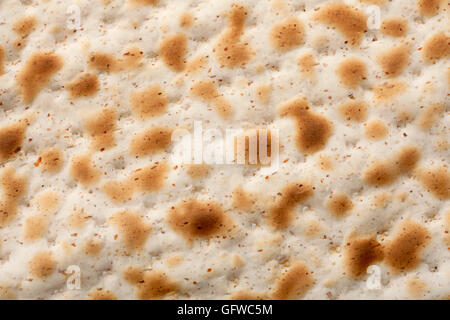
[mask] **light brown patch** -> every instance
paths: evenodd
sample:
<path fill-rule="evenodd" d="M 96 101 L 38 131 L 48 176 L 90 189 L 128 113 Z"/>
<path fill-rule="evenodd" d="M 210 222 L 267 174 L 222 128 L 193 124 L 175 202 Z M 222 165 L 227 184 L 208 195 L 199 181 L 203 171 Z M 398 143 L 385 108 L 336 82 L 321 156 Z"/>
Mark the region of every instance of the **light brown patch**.
<path fill-rule="evenodd" d="M 21 176 L 17 174 L 14 168 L 10 167 L 7 167 L 1 171 L 0 176 L 0 184 L 2 191 L 2 197 L 0 203 L 0 227 L 2 227 L 9 223 L 14 219 L 17 214 L 18 203 L 20 199 L 25 193 L 27 189 L 27 180 L 25 176 Z"/>
<path fill-rule="evenodd" d="M 424 130 L 429 130 L 436 122 L 441 116 L 445 109 L 444 107 L 444 103 L 433 103 L 424 108 L 424 109 L 418 119 L 418 125 Z"/>
<path fill-rule="evenodd" d="M 5 62 L 5 52 L 3 47 L 1 45 L 0 47 L 0 75 L 4 74 L 5 72 L 5 66 L 4 68 Z"/>
<path fill-rule="evenodd" d="M 181 14 L 179 18 L 179 23 L 180 27 L 184 28 L 188 28 L 192 27 L 194 23 L 194 19 L 193 15 L 189 12 L 185 12 Z"/>
<path fill-rule="evenodd" d="M 406 146 L 401 149 L 396 155 L 394 159 L 394 163 L 396 170 L 399 174 L 407 174 L 413 170 L 420 159 L 421 155 L 419 149 L 415 146 Z"/>
<path fill-rule="evenodd" d="M 82 73 L 75 78 L 72 82 L 66 84 L 66 88 L 69 92 L 70 99 L 74 99 L 84 97 L 89 97 L 94 95 L 98 92 L 99 88 L 99 81 L 97 75 L 93 73 Z"/>
<path fill-rule="evenodd" d="M 381 84 L 377 86 L 373 89 L 374 93 L 374 97 L 378 100 L 389 100 L 402 93 L 406 90 L 407 86 L 407 84 L 401 81 L 389 81 Z"/>
<path fill-rule="evenodd" d="M 398 228 L 396 236 L 384 246 L 385 262 L 392 270 L 397 272 L 413 270 L 420 264 L 422 251 L 427 246 L 431 239 L 428 230 L 420 224 L 412 220 L 408 220 L 401 223 L 400 227 Z"/>
<path fill-rule="evenodd" d="M 351 277 L 356 278 L 364 276 L 366 274 L 367 268 L 375 262 L 383 260 L 383 250 L 381 245 L 377 241 L 375 236 L 364 236 L 362 237 L 354 237 L 348 240 L 346 244 L 344 256 L 344 264 L 348 273 L 349 273 Z"/>
<path fill-rule="evenodd" d="M 44 279 L 51 275 L 55 271 L 56 267 L 56 262 L 53 258 L 50 252 L 43 251 L 36 253 L 33 257 L 28 263 L 29 270 L 30 274 L 38 278 Z"/>
<path fill-rule="evenodd" d="M 233 205 L 232 203 L 233 208 L 235 208 L 239 210 L 248 212 L 252 209 L 255 204 L 255 200 L 254 195 L 251 194 L 247 192 L 241 187 L 238 187 L 233 190 L 232 194 L 233 198 Z"/>
<path fill-rule="evenodd" d="M 72 178 L 76 181 L 80 183 L 85 187 L 92 185 L 96 183 L 100 180 L 101 173 L 100 170 L 95 167 L 92 163 L 91 159 L 89 155 L 77 155 L 72 158 L 70 169 L 70 174 Z"/>
<path fill-rule="evenodd" d="M 358 45 L 361 41 L 363 35 L 366 30 L 366 22 L 367 18 L 364 13 L 357 9 L 347 5 L 342 2 L 333 2 L 327 4 L 320 8 L 318 12 L 315 14 L 315 18 L 320 22 L 333 27 L 343 34 L 347 41 L 352 45 Z"/>
<path fill-rule="evenodd" d="M 87 221 L 92 217 L 90 216 L 89 216 L 85 213 L 84 209 L 79 209 L 81 210 L 74 210 L 70 215 L 68 218 L 68 224 L 71 229 L 78 230 L 82 229 Z"/>
<path fill-rule="evenodd" d="M 41 167 L 42 171 L 44 171 L 52 173 L 58 172 L 61 168 L 64 162 L 63 155 L 59 149 L 55 147 L 54 147 L 43 150 L 40 154 L 40 159 L 41 159 L 39 164 Z"/>
<path fill-rule="evenodd" d="M 296 122 L 296 144 L 298 149 L 302 152 L 309 154 L 311 154 L 321 150 L 325 147 L 332 134 L 333 126 L 331 122 L 325 117 L 310 110 L 310 108 L 307 103 L 306 99 L 300 98 L 296 98 L 282 105 L 279 109 L 280 116 L 292 116 Z"/>
<path fill-rule="evenodd" d="M 270 40 L 273 47 L 280 51 L 287 51 L 299 46 L 304 43 L 305 32 L 303 24 L 298 18 L 294 17 L 289 17 L 283 21 L 273 26 L 270 35 Z"/>
<path fill-rule="evenodd" d="M 314 67 L 318 65 L 320 65 L 319 64 L 315 57 L 313 53 L 309 52 L 307 52 L 300 56 L 298 60 L 298 63 L 300 71 L 303 75 L 308 76 L 312 75 L 314 71 Z"/>
<path fill-rule="evenodd" d="M 346 193 L 337 193 L 337 194 L 330 196 L 330 197 L 326 203 L 327 210 L 333 215 L 337 217 L 342 217 L 348 214 L 348 212 L 352 210 L 353 206 L 353 204 L 351 200 Z"/>
<path fill-rule="evenodd" d="M 150 225 L 136 212 L 125 211 L 121 211 L 114 214 L 110 219 L 111 223 L 120 232 L 119 239 L 120 237 L 128 250 L 140 250 L 143 248 L 148 237 L 151 229 Z"/>
<path fill-rule="evenodd" d="M 273 228 L 280 229 L 284 229 L 290 226 L 295 217 L 295 213 L 294 210 L 297 205 L 309 199 L 313 194 L 313 188 L 311 185 L 304 183 L 292 183 L 287 185 L 282 189 L 280 197 L 270 209 L 267 218 L 268 222 Z"/>
<path fill-rule="evenodd" d="M 198 73 L 201 69 L 205 69 L 207 66 L 207 57 L 206 57 L 202 55 L 198 55 L 187 62 L 186 69 L 187 72 L 193 74 L 194 74 Z"/>
<path fill-rule="evenodd" d="M 438 33 L 433 35 L 426 40 L 423 47 L 423 51 L 422 51 L 424 59 L 430 62 L 450 56 L 450 37 L 443 33 Z"/>
<path fill-rule="evenodd" d="M 269 298 L 266 293 L 256 293 L 254 292 L 241 290 L 233 294 L 231 297 L 232 300 L 265 300 Z"/>
<path fill-rule="evenodd" d="M 23 38 L 27 37 L 36 29 L 37 21 L 36 17 L 32 16 L 28 16 L 18 19 L 12 26 L 12 30 L 16 33 Z"/>
<path fill-rule="evenodd" d="M 230 218 L 225 214 L 220 204 L 213 202 L 201 202 L 195 199 L 190 199 L 182 201 L 170 209 L 167 215 L 166 222 L 173 230 L 189 240 L 200 238 L 210 238 L 224 232 L 227 227 L 231 224 Z"/>
<path fill-rule="evenodd" d="M 111 290 L 106 290 L 102 288 L 98 288 L 93 290 L 87 295 L 89 296 L 91 300 L 115 300 L 117 299 L 113 292 L 109 291 Z"/>
<path fill-rule="evenodd" d="M 417 4 L 418 10 L 420 14 L 426 17 L 430 17 L 435 15 L 439 13 L 441 5 L 442 5 L 442 0 L 417 0 Z"/>
<path fill-rule="evenodd" d="M 210 103 L 216 108 L 216 110 L 221 117 L 225 119 L 229 119 L 232 114 L 232 107 L 229 103 L 218 91 L 214 81 L 199 81 L 191 87 L 191 93 L 193 96 L 198 98 L 205 102 Z"/>
<path fill-rule="evenodd" d="M 21 146 L 25 137 L 26 126 L 21 122 L 16 123 L 7 125 L 0 128 L 0 162 L 7 160 L 13 157 L 16 153 L 16 152 L 20 151 Z"/>
<path fill-rule="evenodd" d="M 48 225 L 48 217 L 44 215 L 40 214 L 35 214 L 35 215 L 28 217 L 25 221 L 24 226 L 23 237 L 25 241 L 29 242 L 34 241 L 43 237 L 47 229 Z"/>
<path fill-rule="evenodd" d="M 137 5 L 150 5 L 154 6 L 158 4 L 159 2 L 159 0 L 127 0 L 131 3 Z"/>
<path fill-rule="evenodd" d="M 368 110 L 367 104 L 363 101 L 357 100 L 353 101 L 349 101 L 342 104 L 338 107 L 339 114 L 345 119 L 348 121 L 360 122 L 366 120 L 367 116 Z"/>
<path fill-rule="evenodd" d="M 305 264 L 301 262 L 297 262 L 281 275 L 277 281 L 272 295 L 274 299 L 283 300 L 299 298 L 312 288 L 315 283 L 314 277 L 311 272 Z"/>
<path fill-rule="evenodd" d="M 152 85 L 140 91 L 134 92 L 131 96 L 131 104 L 133 112 L 138 117 L 143 120 L 149 118 L 158 116 L 164 113 L 167 107 L 169 101 L 165 93 L 159 85 Z"/>
<path fill-rule="evenodd" d="M 264 105 L 268 104 L 270 100 L 271 94 L 272 89 L 270 85 L 266 85 L 262 84 L 264 85 L 259 85 L 256 89 L 256 98 L 257 102 Z"/>
<path fill-rule="evenodd" d="M 336 70 L 336 73 L 342 85 L 349 88 L 356 88 L 362 81 L 366 79 L 367 71 L 366 65 L 363 61 L 358 58 L 354 57 L 349 57 L 351 58 L 347 58 L 340 62 Z"/>
<path fill-rule="evenodd" d="M 136 295 L 139 299 L 143 300 L 160 299 L 168 295 L 172 295 L 176 293 L 179 289 L 178 283 L 171 279 L 166 273 L 159 271 L 144 271 L 138 268 L 134 267 L 128 267 L 124 272 L 124 278 L 129 282 L 136 285 Z"/>
<path fill-rule="evenodd" d="M 228 25 L 221 35 L 214 50 L 218 61 L 222 65 L 228 68 L 232 68 L 245 65 L 249 60 L 251 56 L 251 52 L 248 43 L 240 41 L 244 32 L 245 22 L 248 13 L 246 8 L 241 6 L 233 5 L 228 18 Z"/>
<path fill-rule="evenodd" d="M 84 120 L 83 127 L 86 132 L 90 137 L 92 142 L 92 147 L 96 150 L 101 150 L 108 149 L 114 146 L 115 142 L 115 138 L 114 131 L 116 127 L 116 121 L 117 115 L 116 111 L 110 108 L 106 108 L 95 112 L 90 115 Z"/>
<path fill-rule="evenodd" d="M 39 52 L 33 54 L 25 63 L 23 67 L 17 75 L 17 81 L 23 102 L 27 104 L 32 102 L 39 92 L 47 86 L 52 76 L 61 69 L 63 65 L 63 61 L 61 57 L 51 52 Z"/>
<path fill-rule="evenodd" d="M 205 177 L 209 174 L 210 168 L 208 165 L 204 164 L 193 164 L 187 166 L 187 172 L 190 177 L 194 179 L 204 178 Z"/>
<path fill-rule="evenodd" d="M 159 54 L 163 62 L 171 69 L 176 72 L 184 71 L 185 65 L 185 56 L 187 52 L 187 38 L 183 33 L 179 33 L 169 36 L 162 40 L 159 46 Z"/>
<path fill-rule="evenodd" d="M 382 21 L 380 28 L 381 33 L 388 36 L 395 37 L 403 37 L 407 34 L 408 30 L 408 27 L 406 19 L 393 17 L 394 18 L 388 18 Z"/>
<path fill-rule="evenodd" d="M 115 72 L 119 70 L 118 62 L 114 56 L 110 54 L 101 52 L 94 52 L 96 53 L 91 53 L 88 60 L 88 63 L 90 67 L 101 71 L 110 71 Z"/>
<path fill-rule="evenodd" d="M 165 127 L 156 127 L 144 130 L 135 134 L 131 142 L 130 147 L 130 154 L 137 156 L 145 156 L 160 153 L 166 151 L 167 147 L 171 144 L 171 135 L 173 130 L 169 128 Z"/>
<path fill-rule="evenodd" d="M 432 169 L 427 169 L 423 168 L 419 169 L 417 175 L 418 179 L 422 184 L 424 188 L 438 199 L 443 200 L 450 199 L 450 173 L 447 167 L 442 166 Z"/>
<path fill-rule="evenodd" d="M 410 58 L 410 50 L 409 46 L 405 45 L 400 45 L 386 50 L 377 56 L 377 61 L 385 75 L 389 77 L 395 77 L 401 74 L 407 66 L 409 62 Z"/>
<path fill-rule="evenodd" d="M 99 254 L 101 251 L 103 243 L 99 240 L 91 239 L 86 242 L 83 247 L 85 254 L 95 256 Z"/>
<path fill-rule="evenodd" d="M 388 131 L 388 127 L 386 125 L 382 120 L 378 119 L 373 119 L 368 122 L 365 127 L 365 135 L 368 139 L 375 140 L 379 140 L 387 136 Z"/>
<path fill-rule="evenodd" d="M 407 291 L 410 296 L 415 299 L 419 299 L 424 297 L 426 293 L 426 289 L 427 287 L 426 282 L 420 279 L 419 277 L 415 276 L 410 276 L 406 281 L 406 285 Z"/>

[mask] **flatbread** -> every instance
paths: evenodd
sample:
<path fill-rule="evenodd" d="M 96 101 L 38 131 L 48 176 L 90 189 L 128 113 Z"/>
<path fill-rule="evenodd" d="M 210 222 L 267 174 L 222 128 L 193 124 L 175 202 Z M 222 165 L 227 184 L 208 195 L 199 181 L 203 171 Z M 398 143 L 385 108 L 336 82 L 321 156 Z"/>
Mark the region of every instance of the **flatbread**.
<path fill-rule="evenodd" d="M 441 0 L 387 1 L 362 0 L 312 1 L 94 0 L 2 0 L 0 6 L 0 298 L 11 299 L 446 299 L 450 298 L 450 174 L 449 127 L 450 43 L 448 2 Z M 203 154 L 222 146 L 237 146 L 238 136 L 244 136 L 244 149 L 231 148 L 234 155 L 242 154 L 243 163 L 177 161 L 173 156 L 187 140 L 174 140 L 174 133 L 194 133 L 199 124 L 212 141 L 203 141 Z M 267 165 L 259 155 L 251 161 L 251 141 L 261 142 L 255 150 L 267 149 L 279 158 Z M 225 142 L 226 129 L 242 130 Z"/>

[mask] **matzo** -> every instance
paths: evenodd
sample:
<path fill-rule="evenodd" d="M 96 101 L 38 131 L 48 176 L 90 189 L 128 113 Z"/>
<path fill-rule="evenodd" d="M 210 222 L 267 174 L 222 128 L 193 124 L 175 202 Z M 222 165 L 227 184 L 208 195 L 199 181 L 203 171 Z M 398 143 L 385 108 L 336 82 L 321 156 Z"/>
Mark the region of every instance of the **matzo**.
<path fill-rule="evenodd" d="M 384 1 L 364 0 L 233 0 L 210 1 L 202 0 L 0 0 L 0 298 L 11 299 L 448 299 L 450 295 L 450 198 L 449 103 L 450 67 L 449 1 L 442 0 Z M 192 147 L 194 158 L 231 145 L 232 156 L 242 156 L 243 164 L 214 161 L 178 162 L 173 156 L 180 145 Z M 252 160 L 252 153 L 266 150 L 273 161 L 268 164 L 259 155 Z M 192 140 L 173 139 L 180 132 L 192 134 Z M 225 142 L 227 129 L 242 130 Z M 245 136 L 240 150 L 237 137 Z M 202 129 L 204 138 L 194 139 Z"/>

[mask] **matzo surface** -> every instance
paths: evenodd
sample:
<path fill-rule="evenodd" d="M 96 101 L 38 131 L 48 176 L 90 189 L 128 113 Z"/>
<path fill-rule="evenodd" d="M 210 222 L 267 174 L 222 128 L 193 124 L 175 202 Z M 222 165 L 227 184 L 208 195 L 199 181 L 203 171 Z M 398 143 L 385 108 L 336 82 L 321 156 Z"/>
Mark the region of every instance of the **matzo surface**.
<path fill-rule="evenodd" d="M 211 1 L 201 0 L 0 0 L 0 298 L 14 299 L 448 299 L 450 295 L 450 195 L 449 106 L 450 64 L 449 3 L 445 0 L 290 1 L 286 0 Z M 262 165 L 182 165 L 171 163 L 171 133 L 178 128 L 192 130 L 194 121 L 201 121 L 204 128 L 278 129 L 280 141 L 278 170 L 269 174 Z M 370 6 L 379 7 L 381 26 L 368 26 Z M 69 285 L 74 265 L 82 272 L 79 290 Z"/>

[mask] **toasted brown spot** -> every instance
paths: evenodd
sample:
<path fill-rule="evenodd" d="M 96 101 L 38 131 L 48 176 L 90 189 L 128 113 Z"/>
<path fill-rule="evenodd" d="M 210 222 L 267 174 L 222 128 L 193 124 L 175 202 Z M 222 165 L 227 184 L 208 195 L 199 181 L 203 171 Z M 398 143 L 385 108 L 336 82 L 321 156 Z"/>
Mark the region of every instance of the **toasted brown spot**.
<path fill-rule="evenodd" d="M 292 49 L 304 43 L 304 39 L 305 33 L 303 24 L 298 18 L 294 17 L 290 17 L 279 23 L 274 26 L 271 31 L 270 38 L 273 47 L 280 51 L 287 51 Z"/>
<path fill-rule="evenodd" d="M 366 124 L 365 131 L 365 136 L 369 139 L 375 140 L 379 140 L 383 138 L 387 135 L 388 131 L 388 128 L 385 123 L 381 120 L 377 119 L 373 119 Z"/>
<path fill-rule="evenodd" d="M 254 129 L 252 130 L 248 130 L 239 135 L 234 138 L 234 146 L 235 158 L 239 164 L 243 163 L 253 165 L 270 165 L 271 155 L 271 143 L 272 135 L 270 130 L 264 130 Z M 238 145 L 242 142 L 242 146 Z M 260 148 L 262 144 L 263 148 Z"/>
<path fill-rule="evenodd" d="M 110 108 L 95 112 L 85 119 L 83 126 L 85 130 L 92 140 L 92 147 L 97 150 L 110 148 L 114 146 L 115 140 L 114 131 L 116 127 L 116 121 L 117 115 L 116 111 Z"/>
<path fill-rule="evenodd" d="M 388 81 L 374 88 L 374 97 L 379 100 L 388 100 L 396 96 L 401 93 L 402 93 L 406 90 L 407 86 L 404 82 L 398 81 Z"/>
<path fill-rule="evenodd" d="M 332 169 L 333 167 L 333 163 L 332 158 L 328 155 L 321 154 L 318 159 L 318 164 L 321 170 L 328 171 Z"/>
<path fill-rule="evenodd" d="M 381 246 L 377 241 L 375 236 L 366 236 L 362 237 L 357 237 L 349 239 L 345 248 L 344 259 L 344 263 L 346 268 L 351 277 L 357 278 L 365 275 L 368 267 L 374 263 L 383 259 L 383 250 Z"/>
<path fill-rule="evenodd" d="M 43 237 L 47 229 L 48 225 L 48 217 L 44 215 L 40 214 L 36 214 L 32 216 L 31 216 L 25 220 L 23 238 L 24 236 L 25 241 L 30 242 L 39 239 Z"/>
<path fill-rule="evenodd" d="M 426 282 L 422 280 L 416 276 L 412 276 L 406 280 L 406 285 L 407 291 L 410 296 L 415 299 L 423 298 L 426 292 L 426 288 L 427 288 Z"/>
<path fill-rule="evenodd" d="M 299 57 L 298 64 L 300 68 L 300 72 L 305 75 L 309 75 L 313 73 L 314 69 L 315 66 L 319 64 L 316 59 L 313 53 L 307 52 L 309 53 L 305 53 Z"/>
<path fill-rule="evenodd" d="M 132 155 L 139 156 L 145 156 L 162 152 L 164 152 L 171 143 L 171 139 L 172 129 L 165 127 L 155 127 L 153 128 L 147 129 L 135 134 L 131 142 L 130 147 L 130 151 Z"/>
<path fill-rule="evenodd" d="M 256 98 L 258 102 L 258 103 L 266 105 L 269 102 L 271 94 L 272 89 L 270 85 L 259 85 L 256 89 Z"/>
<path fill-rule="evenodd" d="M 440 33 L 433 35 L 426 40 L 422 50 L 424 59 L 428 61 L 432 61 L 448 57 L 450 54 L 450 37 L 443 33 Z"/>
<path fill-rule="evenodd" d="M 84 245 L 84 252 L 89 255 L 95 256 L 99 254 L 102 248 L 102 243 L 100 240 L 90 239 L 92 240 L 88 240 Z"/>
<path fill-rule="evenodd" d="M 312 288 L 315 282 L 314 278 L 311 272 L 305 264 L 301 262 L 296 262 L 296 263 L 280 276 L 280 277 L 277 281 L 272 295 L 274 299 L 281 300 L 299 298 Z"/>
<path fill-rule="evenodd" d="M 119 236 L 122 240 L 128 250 L 138 250 L 142 249 L 146 242 L 150 232 L 151 228 L 139 214 L 134 212 L 125 211 L 121 211 L 114 214 L 110 219 L 111 223 L 117 228 L 120 234 Z"/>
<path fill-rule="evenodd" d="M 189 12 L 185 12 L 179 16 L 179 25 L 184 28 L 188 28 L 192 27 L 194 23 L 194 19 L 193 15 Z"/>
<path fill-rule="evenodd" d="M 389 77 L 393 77 L 397 76 L 402 73 L 408 64 L 410 59 L 410 51 L 409 46 L 405 45 L 401 45 L 389 49 L 377 56 L 377 61 L 385 75 Z"/>
<path fill-rule="evenodd" d="M 5 52 L 2 46 L 0 46 L 0 75 L 4 74 L 5 70 L 4 66 L 5 62 Z"/>
<path fill-rule="evenodd" d="M 302 98 L 297 98 L 286 103 L 279 108 L 279 114 L 282 116 L 292 116 L 296 122 L 296 140 L 297 148 L 302 152 L 309 154 L 311 154 L 321 150 L 325 147 L 332 134 L 333 127 L 331 122 L 325 117 L 310 110 L 306 100 Z"/>
<path fill-rule="evenodd" d="M 366 22 L 367 18 L 364 13 L 357 9 L 347 5 L 342 2 L 333 2 L 327 4 L 319 9 L 315 16 L 316 19 L 320 22 L 335 28 L 343 34 L 347 41 L 349 41 L 351 45 L 358 45 L 360 42 L 363 35 L 366 30 Z"/>
<path fill-rule="evenodd" d="M 445 244 L 446 244 L 448 248 L 450 248 L 450 210 L 446 212 L 445 217 L 444 231 L 444 235 L 443 239 Z"/>
<path fill-rule="evenodd" d="M 353 204 L 351 200 L 346 193 L 339 193 L 330 197 L 326 204 L 327 210 L 332 214 L 337 217 L 341 217 L 347 214 L 353 208 Z"/>
<path fill-rule="evenodd" d="M 85 213 L 84 209 L 79 209 L 81 210 L 74 210 L 70 215 L 68 218 L 68 224 L 71 229 L 78 230 L 82 229 L 85 224 L 91 217 L 89 216 Z"/>
<path fill-rule="evenodd" d="M 1 171 L 0 176 L 0 184 L 2 191 L 2 197 L 0 203 L 0 227 L 3 227 L 14 219 L 17 213 L 17 209 L 19 200 L 23 196 L 26 191 L 27 187 L 27 179 L 23 176 L 19 176 L 16 172 L 12 167 L 7 167 Z"/>
<path fill-rule="evenodd" d="M 253 207 L 255 203 L 255 199 L 253 195 L 247 192 L 241 187 L 238 187 L 233 190 L 232 194 L 233 198 L 233 208 L 235 208 L 239 210 L 249 212 Z"/>
<path fill-rule="evenodd" d="M 114 56 L 110 54 L 101 52 L 95 52 L 97 53 L 93 53 L 89 56 L 88 63 L 90 67 L 101 71 L 117 71 L 118 69 L 118 62 Z"/>
<path fill-rule="evenodd" d="M 80 183 L 85 187 L 92 185 L 99 181 L 101 174 L 100 170 L 95 167 L 92 163 L 90 156 L 86 155 L 79 155 L 73 157 L 71 162 L 70 173 L 71 177 L 75 180 Z"/>
<path fill-rule="evenodd" d="M 186 69 L 187 72 L 192 74 L 197 73 L 201 69 L 205 69 L 207 66 L 207 59 L 205 56 L 201 55 L 200 55 L 193 58 L 189 61 L 187 62 Z"/>
<path fill-rule="evenodd" d="M 54 147 L 43 150 L 40 154 L 40 160 L 41 158 L 40 165 L 42 170 L 45 171 L 52 173 L 57 172 L 61 169 L 64 159 L 63 160 L 63 155 L 59 149 L 55 147 Z"/>
<path fill-rule="evenodd" d="M 407 22 L 405 19 L 401 18 L 397 18 L 393 17 L 395 18 L 388 18 L 384 20 L 381 24 L 380 29 L 382 34 L 385 35 L 393 37 L 404 37 L 408 31 L 408 27 Z"/>
<path fill-rule="evenodd" d="M 55 271 L 56 267 L 56 261 L 52 258 L 52 254 L 48 252 L 43 251 L 36 254 L 28 263 L 29 270 L 30 274 L 34 276 L 42 279 L 47 277 L 51 275 Z"/>
<path fill-rule="evenodd" d="M 135 190 L 143 192 L 153 192 L 157 191 L 162 188 L 163 184 L 168 172 L 169 168 L 166 162 L 162 162 L 160 163 L 156 163 L 137 170 L 133 171 L 129 179 L 132 181 Z"/>
<path fill-rule="evenodd" d="M 173 295 L 178 291 L 179 285 L 175 281 L 168 277 L 166 273 L 159 271 L 145 271 L 132 267 L 130 267 L 124 271 L 124 276 L 126 280 L 136 285 L 137 286 L 136 295 L 139 299 L 143 300 L 160 299 L 168 295 Z"/>
<path fill-rule="evenodd" d="M 441 115 L 445 109 L 444 107 L 444 103 L 434 103 L 429 105 L 422 111 L 422 112 L 418 119 L 418 123 L 420 127 L 424 130 L 428 130 L 435 124 L 438 119 L 440 119 Z"/>
<path fill-rule="evenodd" d="M 54 74 L 62 68 L 63 64 L 61 57 L 51 52 L 40 52 L 32 55 L 25 63 L 22 69 L 17 76 L 18 85 L 21 93 L 22 99 L 24 103 L 31 103 L 42 89 L 47 86 L 53 74 Z"/>
<path fill-rule="evenodd" d="M 215 107 L 217 112 L 222 118 L 227 119 L 231 117 L 232 113 L 232 107 L 229 103 L 218 91 L 214 82 L 212 81 L 199 81 L 191 88 L 191 92 L 193 96 L 198 98 L 205 102 L 210 103 Z"/>
<path fill-rule="evenodd" d="M 420 264 L 422 251 L 426 247 L 430 240 L 430 235 L 427 229 L 423 226 L 416 222 L 411 220 L 407 220 L 402 223 L 399 228 L 395 237 L 385 245 L 384 251 L 386 264 L 391 267 L 394 271 L 406 271 L 414 269 Z"/>
<path fill-rule="evenodd" d="M 439 13 L 440 8 L 442 3 L 442 0 L 418 0 L 417 3 L 418 9 L 420 14 L 427 17 L 433 16 Z"/>
<path fill-rule="evenodd" d="M 99 83 L 97 75 L 93 73 L 82 73 L 76 78 L 71 82 L 66 85 L 66 87 L 69 92 L 69 96 L 73 99 L 83 97 L 87 97 L 95 95 L 99 89 Z"/>
<path fill-rule="evenodd" d="M 139 66 L 143 55 L 143 51 L 142 51 L 137 47 L 131 47 L 126 50 L 122 55 L 122 57 L 118 59 L 119 71 L 121 71 L 125 69 L 131 69 L 135 68 Z"/>
<path fill-rule="evenodd" d="M 25 38 L 34 31 L 37 24 L 37 19 L 33 16 L 26 16 L 28 17 L 23 17 L 18 20 L 13 24 L 12 28 L 14 32 L 15 32 L 23 38 Z"/>
<path fill-rule="evenodd" d="M 294 183 L 286 185 L 281 192 L 281 196 L 276 202 L 270 209 L 267 218 L 269 223 L 273 228 L 280 229 L 284 229 L 289 227 L 295 217 L 294 210 L 297 205 L 309 199 L 313 194 L 313 188 L 311 185 L 304 183 Z"/>
<path fill-rule="evenodd" d="M 388 160 L 377 162 L 372 165 L 364 172 L 363 177 L 364 182 L 370 185 L 377 186 L 383 186 L 388 185 L 395 181 L 399 175 L 406 174 L 410 172 L 414 169 L 420 158 L 420 152 L 418 148 L 414 146 L 406 146 L 399 151 L 394 157 Z"/>
<path fill-rule="evenodd" d="M 159 85 L 154 85 L 142 90 L 136 92 L 131 95 L 131 103 L 132 109 L 136 116 L 142 119 L 147 119 L 153 117 L 158 116 L 164 113 L 167 107 L 168 103 L 168 98 Z"/>
<path fill-rule="evenodd" d="M 245 21 L 247 17 L 247 9 L 241 6 L 233 5 L 233 7 L 229 14 L 228 22 L 228 26 L 221 35 L 215 49 L 217 59 L 219 63 L 228 68 L 232 68 L 245 65 L 251 57 L 251 52 L 248 43 L 242 42 L 241 38 L 243 34 L 245 25 Z"/>
<path fill-rule="evenodd" d="M 101 288 L 99 288 L 92 290 L 88 295 L 91 299 L 92 300 L 115 300 L 117 299 L 115 295 L 109 290 L 105 290 Z"/>
<path fill-rule="evenodd" d="M 367 69 L 365 63 L 361 60 L 355 57 L 351 57 L 343 60 L 338 66 L 336 70 L 336 73 L 340 81 L 345 87 L 352 88 L 356 88 L 366 77 Z"/>
<path fill-rule="evenodd" d="M 450 199 L 450 173 L 447 167 L 442 166 L 433 169 L 429 169 L 421 168 L 418 173 L 418 180 L 422 183 L 424 187 L 427 191 L 432 193 L 435 197 L 441 200 Z"/>
<path fill-rule="evenodd" d="M 26 127 L 23 123 L 19 122 L 17 123 L 8 125 L 0 128 L 0 161 L 8 160 L 14 156 L 16 152 L 21 146 L 25 137 L 25 133 Z"/>
<path fill-rule="evenodd" d="M 208 165 L 204 164 L 193 164 L 187 166 L 187 172 L 190 177 L 194 179 L 197 179 L 205 177 L 209 174 L 210 168 Z"/>
<path fill-rule="evenodd" d="M 162 60 L 168 67 L 174 71 L 179 72 L 185 69 L 185 56 L 187 52 L 187 39 L 185 35 L 181 33 L 177 33 L 179 34 L 172 35 L 162 40 L 159 46 L 159 54 Z"/>
<path fill-rule="evenodd" d="M 338 110 L 339 110 L 340 115 L 348 121 L 360 122 L 365 120 L 367 117 L 367 104 L 363 101 L 355 100 L 357 101 L 350 101 L 346 102 L 339 106 Z"/>
<path fill-rule="evenodd" d="M 132 4 L 139 5 L 153 5 L 153 6 L 158 4 L 159 0 L 129 0 Z"/>
<path fill-rule="evenodd" d="M 195 199 L 183 200 L 175 206 L 171 208 L 167 216 L 166 220 L 169 226 L 175 231 L 187 239 L 204 238 L 209 238 L 222 232 L 227 227 L 229 218 L 225 214 L 221 206 L 215 202 L 201 202 Z"/>
<path fill-rule="evenodd" d="M 378 5 L 380 6 L 386 3 L 387 0 L 360 0 L 361 2 L 371 4 Z"/>
<path fill-rule="evenodd" d="M 231 297 L 232 300 L 264 300 L 268 299 L 268 298 L 267 294 L 263 293 L 258 293 L 241 290 L 233 294 Z"/>

